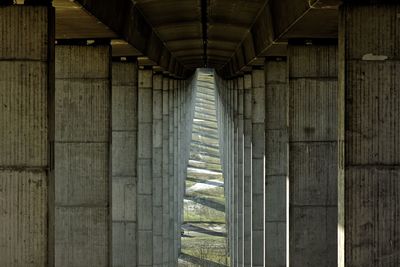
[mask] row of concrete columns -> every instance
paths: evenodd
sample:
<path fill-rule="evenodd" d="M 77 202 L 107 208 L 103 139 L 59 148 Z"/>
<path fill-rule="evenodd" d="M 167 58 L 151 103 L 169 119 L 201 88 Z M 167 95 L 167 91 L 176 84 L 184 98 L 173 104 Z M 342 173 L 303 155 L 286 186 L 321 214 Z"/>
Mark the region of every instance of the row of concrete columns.
<path fill-rule="evenodd" d="M 119 190 L 118 178 L 112 181 L 117 183 L 113 195 L 113 210 L 118 210 L 125 206 L 134 211 L 136 215 L 134 221 L 120 221 L 112 214 L 113 222 L 112 241 L 113 266 L 177 266 L 180 249 L 181 226 L 183 218 L 183 201 L 185 176 L 189 154 L 190 129 L 193 114 L 192 110 L 193 86 L 191 82 L 169 78 L 150 69 L 139 67 L 134 63 L 120 63 L 113 63 L 115 71 L 122 71 L 114 75 L 122 80 L 114 80 L 114 84 L 119 82 L 122 87 L 113 87 L 121 93 L 119 98 L 113 101 L 113 116 L 124 116 L 124 120 L 118 119 L 124 128 L 129 120 L 137 125 L 137 134 L 133 133 L 132 146 L 127 148 L 127 142 L 113 143 L 113 162 L 128 166 L 132 166 L 137 160 L 137 170 L 122 176 L 128 177 L 129 183 Z M 115 128 L 115 135 L 122 132 Z M 127 228 L 131 224 L 133 229 Z M 116 173 L 121 170 L 115 169 Z"/>
<path fill-rule="evenodd" d="M 112 63 L 110 46 L 106 44 L 87 46 L 73 44 L 54 46 L 54 9 L 45 7 L 12 6 L 0 9 L 1 42 L 0 57 L 0 152 L 0 266 L 176 266 L 179 249 L 185 174 L 190 136 L 193 94 L 193 84 L 157 74 L 132 62 Z M 397 45 L 398 5 L 344 5 L 341 9 L 339 47 L 332 41 L 305 42 L 290 41 L 287 58 L 267 58 L 264 71 L 258 69 L 230 81 L 218 79 L 218 117 L 226 185 L 229 244 L 232 266 L 300 266 L 398 266 L 399 262 L 399 143 L 398 50 Z M 14 31 L 13 25 L 26 25 Z"/>
<path fill-rule="evenodd" d="M 264 71 L 255 69 L 232 80 L 217 78 L 218 92 L 218 106 L 224 174 L 226 181 L 229 245 L 232 266 L 395 266 L 399 263 L 397 235 L 399 231 L 398 170 L 398 105 L 397 52 L 395 43 L 397 14 L 393 5 L 344 5 L 341 11 L 339 47 L 336 40 L 289 40 L 287 57 L 266 58 Z M 364 23 L 365 17 L 372 19 Z"/>
<path fill-rule="evenodd" d="M 189 154 L 190 128 L 192 112 L 193 85 L 190 81 L 178 80 L 139 66 L 134 62 L 112 62 L 111 45 L 104 42 L 89 46 L 79 41 L 54 45 L 54 9 L 46 7 L 11 6 L 0 9 L 1 40 L 0 65 L 2 72 L 0 79 L 0 146 L 2 153 L 0 164 L 0 266 L 177 266 L 178 259 L 185 173 Z M 25 25 L 15 30 L 12 25 Z"/>

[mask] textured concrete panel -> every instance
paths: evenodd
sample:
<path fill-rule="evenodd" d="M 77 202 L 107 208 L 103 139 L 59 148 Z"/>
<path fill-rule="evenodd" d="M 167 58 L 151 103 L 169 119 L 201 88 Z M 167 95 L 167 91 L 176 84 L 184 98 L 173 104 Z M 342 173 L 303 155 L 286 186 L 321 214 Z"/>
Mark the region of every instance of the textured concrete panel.
<path fill-rule="evenodd" d="M 337 219 L 329 215 L 331 208 L 334 213 L 338 208 L 314 207 L 291 207 L 292 214 L 290 228 L 290 241 L 290 246 L 289 250 L 291 253 L 290 261 L 292 266 L 322 266 L 333 267 L 337 266 L 337 259 L 334 257 L 327 256 L 333 253 L 329 250 L 336 248 L 337 232 L 332 230 L 336 229 Z"/>
<path fill-rule="evenodd" d="M 136 62 L 113 62 L 112 65 L 112 85 L 117 87 L 122 86 L 129 86 L 131 89 L 128 91 L 132 91 L 127 94 L 129 95 L 133 92 L 135 92 L 134 88 L 137 88 L 138 84 L 138 75 L 137 70 L 138 68 Z"/>
<path fill-rule="evenodd" d="M 135 266 L 137 257 L 136 253 L 137 249 L 136 227 L 136 223 L 122 222 L 113 222 L 112 230 L 113 232 L 113 257 L 112 266 L 116 267 Z"/>
<path fill-rule="evenodd" d="M 346 141 L 350 144 L 346 150 L 346 164 L 353 165 L 378 164 L 391 165 L 396 165 L 400 164 L 400 136 L 396 134 L 400 123 L 400 96 L 398 91 L 394 89 L 400 87 L 400 77 L 398 74 L 400 70 L 400 63 L 395 61 L 389 62 L 380 62 L 352 61 L 347 63 L 347 73 L 348 85 L 351 90 L 346 96 L 346 116 L 348 124 L 346 131 Z"/>
<path fill-rule="evenodd" d="M 112 138 L 113 142 L 112 149 L 112 176 L 120 176 L 124 177 L 131 176 L 131 177 L 136 176 L 137 171 L 136 169 L 137 167 L 135 163 L 137 159 L 136 157 L 137 153 L 137 139 L 136 132 L 129 131 L 127 132 L 113 131 Z"/>
<path fill-rule="evenodd" d="M 48 66 L 46 62 L 31 61 L 27 62 L 22 61 L 16 62 L 0 60 L 0 70 L 2 74 L 0 78 L 0 151 L 2 151 L 0 158 L 0 165 L 5 166 L 46 166 L 48 161 L 48 138 L 47 133 L 48 129 L 47 104 L 47 93 Z"/>
<path fill-rule="evenodd" d="M 56 208 L 55 219 L 56 228 L 55 233 L 55 266 L 73 266 L 77 267 L 98 266 L 108 267 L 108 233 L 109 229 L 108 208 L 98 207 L 100 208 L 88 207 L 60 207 Z"/>
<path fill-rule="evenodd" d="M 336 143 L 312 143 L 300 144 L 292 144 L 290 150 L 290 157 L 291 163 L 289 172 L 292 178 L 290 181 L 290 199 L 292 205 L 329 206 L 333 206 L 337 205 L 337 147 Z"/>
<path fill-rule="evenodd" d="M 297 79 L 295 80 L 291 80 L 290 85 L 290 141 L 332 141 L 336 140 L 337 130 L 337 93 L 338 83 L 334 80 Z"/>
<path fill-rule="evenodd" d="M 96 80 L 87 80 L 79 78 L 75 79 L 56 79 L 55 110 L 55 125 L 56 129 L 55 136 L 56 141 L 72 142 L 73 141 L 88 141 L 107 142 L 109 138 L 109 128 L 110 120 L 109 116 L 111 108 L 109 103 L 110 97 L 110 85 L 108 79 Z M 57 53 L 56 56 L 60 55 L 59 47 L 56 48 Z"/>
<path fill-rule="evenodd" d="M 48 190 L 46 171 L 10 171 L 4 170 L 0 172 L 0 266 L 21 267 L 28 267 L 45 266 L 47 261 L 47 202 Z"/>
<path fill-rule="evenodd" d="M 27 8 L 23 6 L 13 6 L 11 7 L 2 7 L 1 13 L 0 36 L 0 40 L 2 40 L 2 44 L 0 48 L 0 59 L 19 60 L 25 61 L 24 60 L 28 59 L 36 61 L 47 61 L 49 55 L 48 50 L 49 39 L 52 38 L 52 32 L 49 32 L 49 20 L 53 19 L 49 14 L 50 10 L 43 7 L 31 7 Z M 15 25 L 19 25 L 18 29 Z"/>
<path fill-rule="evenodd" d="M 133 177 L 113 177 L 112 194 L 112 215 L 113 221 L 122 222 L 136 222 L 136 209 L 137 195 L 136 182 Z"/>
<path fill-rule="evenodd" d="M 266 179 L 266 202 L 268 205 L 266 206 L 265 217 L 266 222 L 286 222 L 287 216 L 287 193 L 289 185 L 288 184 L 288 177 L 284 176 L 268 176 Z"/>
<path fill-rule="evenodd" d="M 56 47 L 56 63 L 55 71 L 56 79 L 60 80 L 65 79 L 108 79 L 110 75 L 110 46 L 106 45 L 98 46 L 78 46 L 62 45 Z"/>
<path fill-rule="evenodd" d="M 266 155 L 266 175 L 284 175 L 287 173 L 288 165 L 288 152 L 289 150 L 287 128 L 282 130 L 268 130 L 266 133 L 266 149 L 265 147 Z"/>
<path fill-rule="evenodd" d="M 138 243 L 138 266 L 152 266 L 153 254 L 152 252 L 153 248 L 153 244 L 152 231 L 138 231 L 138 238 L 140 243 Z"/>
<path fill-rule="evenodd" d="M 272 130 L 286 128 L 288 127 L 287 112 L 289 105 L 289 100 L 288 96 L 289 92 L 288 88 L 288 84 L 283 84 L 281 83 L 277 84 L 267 84 L 266 97 L 266 128 Z"/>
<path fill-rule="evenodd" d="M 133 131 L 137 130 L 137 85 L 132 84 L 123 86 L 117 85 L 113 85 L 112 90 L 112 129 L 115 130 Z"/>
<path fill-rule="evenodd" d="M 266 225 L 266 267 L 286 267 L 286 239 L 281 237 L 287 236 L 287 230 L 286 228 L 287 224 L 284 220 L 284 222 L 267 222 Z"/>
<path fill-rule="evenodd" d="M 337 78 L 338 72 L 338 59 L 337 54 L 338 50 L 337 46 L 333 45 L 320 46 L 316 45 L 315 46 L 311 45 L 299 45 L 297 46 L 290 46 L 290 60 L 289 71 L 291 79 L 296 78 L 325 78 L 330 77 Z"/>
<path fill-rule="evenodd" d="M 104 144 L 76 144 L 56 143 L 55 146 L 55 172 L 55 184 L 57 185 L 55 189 L 55 199 L 56 205 L 107 205 L 108 201 L 108 152 L 108 145 Z"/>

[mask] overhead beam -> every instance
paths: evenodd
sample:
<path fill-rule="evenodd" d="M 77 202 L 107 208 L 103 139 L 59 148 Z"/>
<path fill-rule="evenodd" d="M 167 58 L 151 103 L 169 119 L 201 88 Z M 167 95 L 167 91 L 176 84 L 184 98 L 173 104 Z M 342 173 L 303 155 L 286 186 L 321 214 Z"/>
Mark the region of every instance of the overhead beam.
<path fill-rule="evenodd" d="M 107 0 L 77 0 L 83 7 L 134 47 L 141 53 L 157 64 L 165 66 L 168 64 L 170 73 L 178 77 L 182 74 L 186 72 L 184 65 L 175 59 L 170 53 L 163 43 L 159 38 L 151 26 L 146 20 L 135 4 L 130 0 L 115 0 L 111 1 Z M 165 63 L 166 58 L 174 62 Z"/>
<path fill-rule="evenodd" d="M 270 0 L 261 11 L 254 24 L 231 58 L 218 72 L 227 77 L 232 77 L 241 72 L 248 66 L 256 64 L 260 57 L 271 56 L 283 56 L 286 49 L 285 42 L 290 38 L 314 38 L 318 36 L 320 38 L 333 38 L 337 37 L 337 22 L 338 8 L 341 2 L 340 0 Z M 321 21 L 325 23 L 318 23 Z"/>

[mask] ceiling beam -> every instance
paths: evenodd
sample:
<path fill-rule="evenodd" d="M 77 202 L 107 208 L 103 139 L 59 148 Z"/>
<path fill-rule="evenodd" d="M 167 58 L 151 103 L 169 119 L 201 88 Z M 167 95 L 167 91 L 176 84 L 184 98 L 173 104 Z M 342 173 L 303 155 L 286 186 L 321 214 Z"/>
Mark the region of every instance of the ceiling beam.
<path fill-rule="evenodd" d="M 184 65 L 178 61 L 170 54 L 168 50 L 134 3 L 133 1 L 129 0 L 75 0 L 80 3 L 83 7 L 134 47 L 140 52 L 158 65 L 169 66 L 167 70 L 165 70 L 178 77 L 186 72 Z M 165 63 L 166 58 L 169 58 L 169 64 Z"/>
<path fill-rule="evenodd" d="M 232 77 L 242 72 L 247 66 L 257 64 L 260 57 L 271 56 L 282 56 L 285 51 L 285 42 L 290 38 L 313 38 L 317 37 L 328 38 L 333 38 L 337 37 L 337 22 L 338 8 L 341 2 L 340 0 L 270 0 L 263 8 L 249 32 L 230 59 L 218 72 L 228 77 Z"/>

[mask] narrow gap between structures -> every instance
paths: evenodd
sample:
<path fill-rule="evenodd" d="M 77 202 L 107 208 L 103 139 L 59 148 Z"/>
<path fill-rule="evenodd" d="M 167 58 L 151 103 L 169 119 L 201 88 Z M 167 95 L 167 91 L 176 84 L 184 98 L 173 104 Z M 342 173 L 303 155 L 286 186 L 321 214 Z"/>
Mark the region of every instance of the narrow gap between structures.
<path fill-rule="evenodd" d="M 185 184 L 184 213 L 184 221 L 181 233 L 182 246 L 179 266 L 228 266 L 229 261 L 226 228 L 225 200 L 224 191 L 224 180 L 221 163 L 220 146 L 220 141 L 218 128 L 216 102 L 216 88 L 213 69 L 198 69 L 196 76 L 196 93 L 194 105 L 194 113 L 192 135 L 192 139 L 190 145 L 190 156 Z"/>

